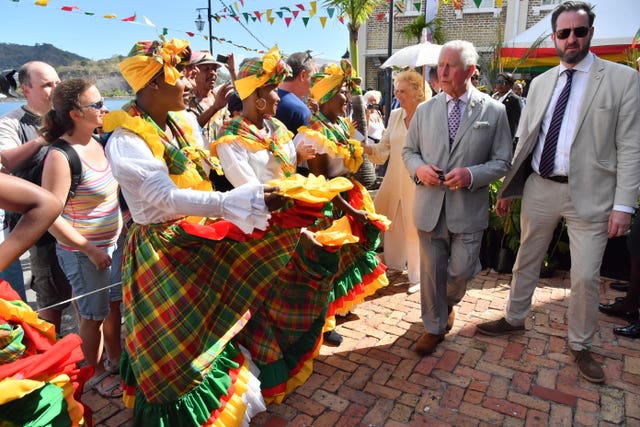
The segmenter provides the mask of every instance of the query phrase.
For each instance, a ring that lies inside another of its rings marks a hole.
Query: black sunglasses
[[[563,40],[569,37],[572,31],[576,37],[581,38],[585,37],[589,32],[590,28],[583,26],[571,29],[567,28],[559,30],[556,30],[555,34],[557,39]]]
[[[475,75],[472,75],[471,78],[471,80],[479,80],[479,76]]]
[[[100,100],[90,104],[84,105],[78,105],[79,110],[80,109],[87,108],[93,108],[97,110],[99,110],[103,108],[105,104],[104,105],[104,100],[102,97]]]

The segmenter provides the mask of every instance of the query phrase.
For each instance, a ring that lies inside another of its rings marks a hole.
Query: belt
[[[543,178],[559,183],[568,183],[568,176],[563,176],[557,175],[559,176],[555,176],[543,177]]]

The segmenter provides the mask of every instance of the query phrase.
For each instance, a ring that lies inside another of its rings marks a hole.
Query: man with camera
[[[193,98],[190,104],[190,109],[197,117],[199,125],[202,127],[205,140],[207,145],[215,140],[217,129],[222,125],[215,120],[214,115],[224,108],[227,104],[228,99],[233,91],[233,83],[229,82],[223,85],[215,91],[216,83],[218,75],[217,70],[224,64],[215,60],[209,51],[205,50],[201,50],[192,52],[191,61],[191,65],[197,68],[195,75],[195,86],[193,90]],[[218,55],[218,59],[224,61],[229,68],[233,81],[234,73],[233,55],[226,56]]]

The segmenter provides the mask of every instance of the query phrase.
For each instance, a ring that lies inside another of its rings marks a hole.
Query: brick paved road
[[[252,420],[251,427],[348,426],[609,426],[640,426],[640,341],[618,338],[611,329],[626,322],[601,315],[593,350],[597,359],[604,364],[607,380],[604,385],[595,385],[579,378],[566,346],[566,310],[569,296],[568,273],[562,272],[551,279],[542,279],[535,295],[535,307],[527,322],[526,334],[507,338],[479,336],[475,332],[475,324],[500,317],[507,297],[509,276],[483,271],[473,282],[464,300],[458,307],[454,328],[431,357],[420,358],[410,349],[422,332],[418,294],[408,295],[400,275],[395,282],[358,307],[337,329],[346,339],[339,348],[323,346],[312,376],[280,405],[273,405]],[[93,408],[96,426],[131,426],[131,411],[123,409],[121,401],[103,399],[91,392],[84,394],[85,402]],[[601,300],[623,295],[609,289],[604,279],[601,289]]]

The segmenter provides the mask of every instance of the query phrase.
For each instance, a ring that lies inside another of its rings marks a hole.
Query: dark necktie
[[[550,125],[546,135],[540,162],[539,169],[540,175],[545,178],[551,176],[554,170],[555,157],[559,133],[568,102],[571,90],[572,77],[575,70],[567,69],[565,72],[567,76],[566,82],[560,94],[554,109]]]
[[[451,99],[450,101],[453,105],[448,117],[448,121],[449,137],[450,147],[451,147],[457,133],[460,123],[461,118],[460,107],[460,99]]]

